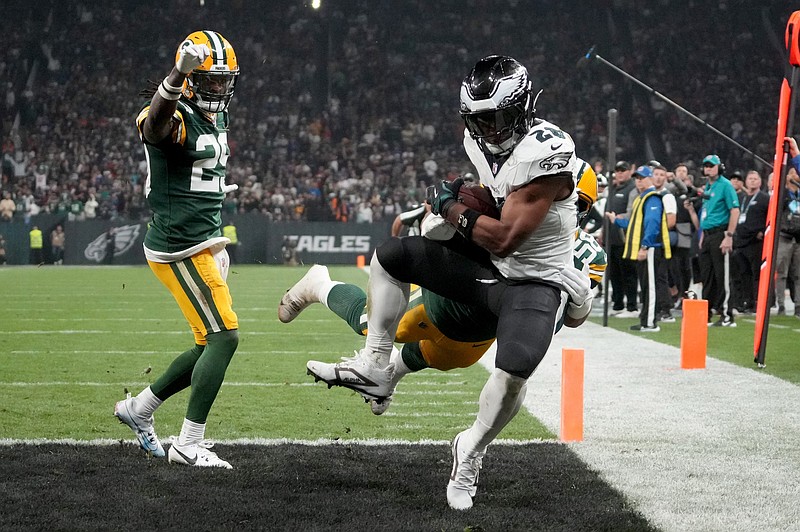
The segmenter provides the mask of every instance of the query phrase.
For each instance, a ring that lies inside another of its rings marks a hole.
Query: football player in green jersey
[[[153,214],[144,242],[144,251],[150,267],[176,300],[194,335],[194,346],[176,358],[160,377],[136,396],[116,403],[114,416],[133,430],[142,448],[159,458],[166,454],[153,428],[153,412],[168,398],[187,387],[191,387],[187,411],[179,437],[173,441],[169,451],[169,462],[195,466],[232,468],[228,462],[219,458],[204,438],[207,417],[223,381],[226,370],[238,345],[238,321],[226,281],[230,261],[224,246],[230,241],[221,234],[221,208],[225,194],[239,187],[225,184],[226,164],[230,152],[227,140],[228,108],[240,70],[232,45],[220,33],[205,30],[192,33],[178,47],[175,66],[158,87],[142,93],[151,99],[139,112],[136,123],[148,165],[145,193]]]
[[[429,368],[445,371],[460,367],[467,367],[477,362],[489,348],[496,337],[497,317],[482,307],[455,302],[417,286],[411,293],[407,310],[400,321],[395,340],[403,344],[402,351],[392,350],[391,361],[394,365],[392,388],[407,374]],[[325,266],[315,264],[283,297],[279,306],[279,320],[287,324],[311,303],[320,302],[349,324],[356,333],[363,336],[367,332],[366,293],[358,286],[332,281]],[[606,254],[592,236],[577,228],[573,259],[574,269],[565,269],[562,273],[562,283],[565,288],[556,325],[556,332],[563,326],[576,327],[583,323],[588,315],[591,304],[591,290],[600,284],[606,267]],[[584,163],[578,170],[578,208],[579,222],[591,209],[597,197],[597,178],[590,166]],[[369,400],[373,414],[380,415],[387,410],[392,400],[392,395],[382,401]],[[434,234],[440,228],[423,223],[421,230],[424,235],[438,239],[451,237],[454,232]],[[568,306],[585,308],[585,313],[578,319],[572,318],[568,312]],[[455,233],[454,239],[464,239]]]

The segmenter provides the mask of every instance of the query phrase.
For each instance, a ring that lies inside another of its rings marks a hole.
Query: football
[[[468,182],[461,186],[458,196],[458,201],[470,208],[482,214],[496,219],[500,219],[500,212],[497,207],[496,203],[490,192],[484,187],[476,183]]]

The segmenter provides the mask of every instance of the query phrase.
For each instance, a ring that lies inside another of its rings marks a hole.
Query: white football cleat
[[[389,396],[382,400],[372,399],[369,400],[371,410],[374,415],[381,415],[387,411],[393,400],[393,394],[397,385],[404,375],[398,374],[397,372],[393,371],[390,385]],[[399,350],[393,346],[390,361],[393,362],[397,357],[401,356]]]
[[[177,438],[173,438],[172,445],[170,446],[168,459],[169,463],[174,463],[198,467],[219,467],[227,469],[233,469],[230,463],[219,458],[216,453],[209,450],[213,447],[213,443],[207,441],[203,441],[197,444],[181,445],[178,444]]]
[[[467,510],[473,506],[473,498],[477,491],[480,470],[482,466],[482,460],[485,455],[485,451],[480,453],[464,449],[462,440],[468,429],[455,436],[452,446],[453,467],[447,489],[447,499],[450,507],[457,510]]]
[[[307,363],[307,374],[314,376],[315,382],[322,380],[330,387],[335,386],[345,387],[357,392],[368,402],[375,400],[382,402],[389,398],[394,388],[393,383],[394,365],[391,363],[385,367],[379,367],[373,362],[367,359],[362,350],[349,358],[344,358],[340,363],[326,363],[312,360]]]
[[[323,283],[331,281],[327,267],[323,265],[313,265],[302,278],[285,293],[280,302],[278,309],[278,316],[280,321],[284,323],[288,323],[295,319],[303,310],[313,303],[320,301],[318,294],[320,288]]]
[[[134,408],[136,400],[129,392],[126,399],[116,403],[114,409],[114,416],[118,418],[121,424],[126,424],[133,431],[141,448],[156,457],[164,457],[165,453],[164,449],[157,436],[154,429],[154,419],[152,415],[148,418],[141,417],[135,413]]]

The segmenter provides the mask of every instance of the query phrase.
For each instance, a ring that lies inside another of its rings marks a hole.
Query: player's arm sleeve
[[[186,127],[183,112],[179,103],[172,117],[172,133],[170,137],[172,143],[183,145],[186,139]],[[144,122],[149,115],[150,105],[148,105],[141,110],[136,119],[136,125],[139,136],[143,142],[147,142],[144,136]]]

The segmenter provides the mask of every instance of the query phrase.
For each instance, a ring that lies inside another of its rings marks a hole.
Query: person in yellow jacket
[[[30,263],[34,265],[40,265],[43,261],[43,236],[42,231],[35,224],[29,233],[30,243]]]
[[[234,225],[233,221],[229,221],[222,229],[222,236],[229,239],[231,243],[227,244],[230,264],[238,263],[238,255],[239,243],[236,226]]]
[[[618,226],[627,229],[623,258],[637,261],[637,272],[642,293],[642,309],[640,315],[640,324],[631,326],[631,330],[642,332],[659,332],[657,309],[657,300],[667,301],[669,297],[668,270],[668,260],[671,256],[671,252],[666,215],[661,198],[653,183],[653,169],[648,166],[640,166],[634,174],[639,195],[635,200],[628,219],[618,217],[612,212],[606,213],[610,220]]]

